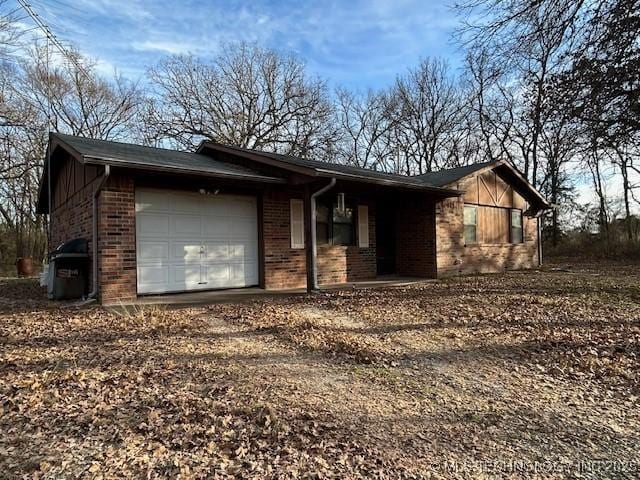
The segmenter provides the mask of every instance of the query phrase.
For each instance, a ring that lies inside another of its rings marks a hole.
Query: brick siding
[[[358,205],[367,205],[369,221],[369,247],[363,248],[357,246],[319,245],[317,254],[318,270],[318,281],[320,285],[326,285],[375,279],[376,275],[376,265],[375,208],[373,202],[362,201]],[[355,228],[357,233],[358,227],[356,222]]]
[[[304,199],[303,192],[280,190],[268,190],[263,197],[263,228],[265,289],[306,288],[306,251],[302,249],[291,249],[290,244],[290,202],[291,198]],[[373,279],[376,275],[375,226],[375,210],[372,202],[360,202],[369,206],[369,248],[361,248],[357,246],[318,245],[318,283],[323,285]]]
[[[79,182],[71,190],[59,195],[60,203],[52,209],[50,220],[49,235],[49,250],[53,250],[63,243],[78,238],[85,238],[88,242],[88,249],[89,255],[93,255],[92,237],[93,233],[92,221],[93,191],[95,182],[91,181],[83,185]],[[90,262],[88,274],[88,287],[90,291],[93,287],[92,280],[92,266]],[[59,179],[53,190],[61,188]],[[66,158],[64,162],[77,162],[71,158]]]
[[[136,299],[136,252],[135,229],[135,192],[133,179],[123,176],[114,175],[110,177],[100,194],[99,203],[99,238],[98,242],[100,255],[99,264],[100,299],[103,304],[114,304],[120,302],[129,302]]]
[[[429,278],[436,278],[436,259],[434,203],[426,199],[407,200],[407,201],[398,207],[397,211],[396,230],[397,234],[396,243],[396,267],[399,275]]]
[[[537,219],[523,216],[523,227],[524,243],[518,244],[473,245],[464,246],[464,231],[463,216],[464,202],[462,198],[448,199],[438,203],[436,207],[437,263],[437,276],[442,277],[461,274],[488,273],[519,269],[534,268],[538,266],[538,240]]]
[[[263,233],[264,255],[264,288],[271,290],[306,287],[306,256],[305,249],[292,249],[290,235],[290,202],[291,198],[303,199],[304,195],[300,192],[268,189],[263,196]]]

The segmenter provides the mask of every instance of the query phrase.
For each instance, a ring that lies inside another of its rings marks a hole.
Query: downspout
[[[538,256],[539,266],[542,266],[543,262],[542,243],[542,239],[541,216],[537,216],[537,224]]]
[[[92,290],[87,297],[87,299],[96,299],[98,292],[98,200],[100,193],[110,174],[110,165],[106,164],[104,168],[104,172],[94,191],[92,209],[93,207],[92,256],[92,270],[93,286]]]
[[[311,254],[311,275],[312,283],[310,289],[308,285],[308,291],[317,291],[319,288],[318,284],[317,265],[317,250],[316,227],[316,198],[329,190],[335,186],[336,182],[336,178],[331,178],[330,183],[313,193],[310,197],[311,216],[310,220],[311,224],[310,226],[311,246],[312,251]]]

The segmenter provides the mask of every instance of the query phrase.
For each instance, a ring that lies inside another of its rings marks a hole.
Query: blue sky
[[[309,72],[327,79],[331,86],[341,85],[356,89],[376,88],[390,84],[396,75],[417,64],[421,57],[440,56],[448,59],[452,67],[459,66],[460,56],[450,37],[457,23],[455,15],[448,6],[450,0],[383,0],[275,1],[263,0],[251,1],[235,0],[174,2],[163,0],[30,0],[34,8],[61,39],[73,43],[84,53],[99,60],[99,70],[111,74],[115,68],[133,81],[142,77],[147,66],[152,65],[165,55],[179,53],[191,53],[204,58],[214,56],[224,43],[243,40],[282,51],[291,51],[307,63]]]

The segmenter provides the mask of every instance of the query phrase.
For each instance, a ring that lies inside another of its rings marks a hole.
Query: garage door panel
[[[243,239],[241,240],[252,239],[255,235],[255,224],[253,219],[239,218],[235,218],[231,224],[231,237],[234,239]]]
[[[229,197],[219,196],[213,196],[211,197],[207,197],[203,204],[202,214],[206,217],[212,217],[217,218],[224,217],[229,215],[229,205],[231,201]]]
[[[138,190],[135,195],[136,201],[136,212],[168,212],[170,209],[170,196],[165,192],[145,190]]]
[[[161,292],[165,290],[170,278],[170,271],[169,266],[138,266],[137,270],[138,284],[144,285],[144,291],[148,293],[153,292]]]
[[[207,288],[226,288],[235,287],[236,285],[232,284],[230,280],[230,267],[228,263],[223,264],[209,265],[203,266],[203,279],[206,283]]]
[[[231,218],[225,217],[204,216],[202,219],[202,226],[203,236],[208,239],[225,239],[230,236],[233,222]]]
[[[169,228],[170,218],[167,214],[146,213],[143,215],[139,215],[136,220],[136,223],[139,235],[146,236],[160,236],[166,238],[169,234]]]
[[[258,268],[257,263],[235,263],[231,265],[231,280],[235,283],[239,285],[250,284],[257,283],[258,279]]]
[[[172,251],[171,262],[176,265],[187,264],[200,264],[201,260],[201,254],[200,256],[201,246],[199,243],[192,242],[174,241],[172,244]]]
[[[179,213],[192,214],[197,213],[199,216],[202,212],[203,200],[204,197],[180,193],[175,193],[171,195],[171,211],[175,213]]]
[[[255,197],[229,196],[223,195],[207,196],[171,191],[138,189],[136,193],[136,221],[138,276],[138,293],[153,293],[250,286],[258,283],[258,256],[257,203]]]
[[[202,278],[200,265],[187,265],[185,266],[174,266],[172,269],[172,274],[170,290],[174,291],[185,290],[193,290],[201,287]]]
[[[248,242],[246,243],[238,243],[229,245],[229,257],[230,261],[236,262],[240,261],[257,261],[257,242]]]
[[[201,215],[176,214],[171,216],[171,232],[174,237],[186,237],[199,239],[201,235]]]
[[[203,261],[208,262],[212,261],[215,262],[228,262],[230,255],[230,250],[229,245],[226,241],[224,242],[213,242],[204,244],[204,254]]]
[[[229,215],[237,217],[251,218],[255,216],[256,210],[256,206],[255,199],[239,199],[236,201],[231,203],[229,207],[228,214]]]
[[[138,258],[138,263],[142,264],[145,263],[155,263],[168,264],[169,260],[169,241],[151,240],[144,240],[139,243]]]

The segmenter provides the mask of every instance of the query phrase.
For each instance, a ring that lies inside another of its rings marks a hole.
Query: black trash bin
[[[49,298],[56,300],[80,298],[88,294],[89,256],[87,252],[87,241],[84,239],[75,239],[59,246],[56,250],[49,253],[49,270],[48,293]]]

